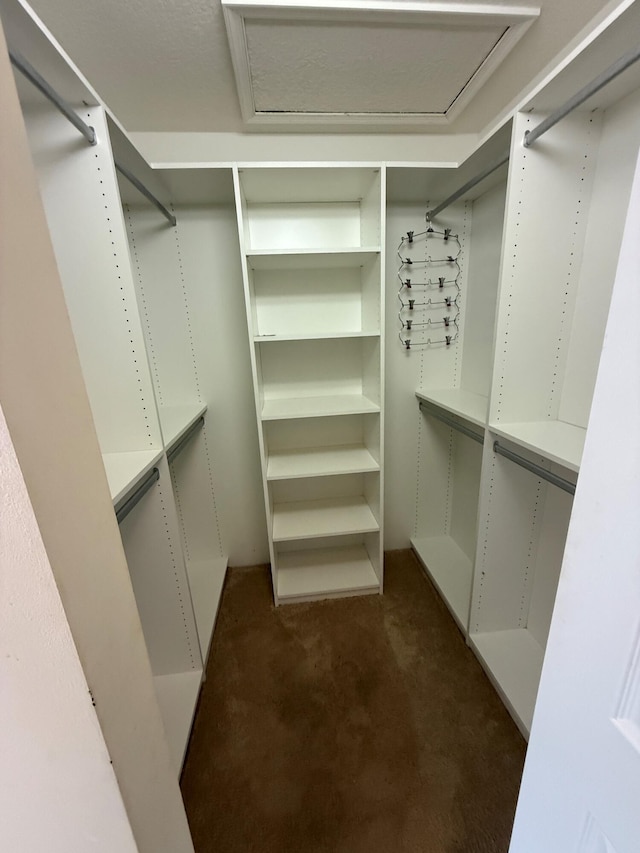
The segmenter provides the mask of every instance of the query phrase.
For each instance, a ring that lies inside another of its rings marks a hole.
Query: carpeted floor
[[[181,784],[197,853],[471,853],[507,853],[526,745],[410,550],[387,554],[384,595],[273,607],[267,568],[231,570],[226,584],[204,685]]]

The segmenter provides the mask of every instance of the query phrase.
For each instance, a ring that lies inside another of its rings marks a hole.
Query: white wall
[[[4,853],[100,853],[130,853],[137,849],[82,668],[74,644],[3,414],[0,408],[0,559],[2,590],[0,597],[0,681],[3,687],[0,702],[0,836]]]

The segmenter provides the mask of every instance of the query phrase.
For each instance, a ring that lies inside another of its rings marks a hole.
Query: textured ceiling
[[[220,0],[31,0],[32,7],[129,131],[190,131],[235,132],[245,130],[240,111]],[[540,17],[453,125],[443,128],[445,132],[478,132],[485,128],[588,22],[607,5],[603,0],[537,0],[542,10]],[[407,79],[412,73],[396,54],[376,56],[378,79],[384,81],[386,99],[398,103],[406,97]],[[297,104],[306,94],[303,80],[282,96]],[[452,74],[464,56],[450,56]],[[529,0],[511,0],[508,6],[529,6]],[[260,96],[269,97],[266,85]],[[308,98],[322,97],[317,91]]]

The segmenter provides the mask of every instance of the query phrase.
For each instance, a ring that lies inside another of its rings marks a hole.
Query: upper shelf
[[[337,332],[286,334],[280,334],[258,335],[254,336],[255,343],[264,343],[282,341],[305,341],[353,338],[380,337],[380,330],[374,330],[372,331]]]
[[[509,423],[490,424],[491,431],[500,436],[531,451],[538,453],[550,461],[555,462],[575,472],[579,472],[586,432],[584,428],[560,421],[550,420],[535,422]]]
[[[248,267],[255,270],[290,269],[351,268],[361,267],[380,253],[380,246],[358,247],[336,247],[328,246],[324,248],[294,249],[267,249],[257,250],[253,249],[247,252]]]
[[[488,402],[488,397],[458,388],[456,389],[436,389],[420,390],[416,392],[416,398],[431,403],[477,426],[484,428],[487,420]]]
[[[167,452],[179,441],[182,436],[207,410],[207,406],[199,403],[188,404],[177,406],[159,407],[159,415],[164,443],[165,448]]]
[[[136,484],[153,466],[161,457],[164,452],[160,449],[150,450],[113,453],[104,453],[102,457],[109,485],[111,497],[114,505],[118,504],[132,489]]]

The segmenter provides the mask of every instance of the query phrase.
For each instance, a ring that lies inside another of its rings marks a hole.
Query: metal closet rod
[[[116,160],[114,160],[115,168],[143,195],[156,207],[169,222],[172,226],[176,227],[176,218],[138,178],[128,169]]]
[[[429,221],[440,212],[458,199],[507,162],[509,161],[509,153],[507,152],[486,168],[462,186],[433,209],[427,211],[426,218]]]
[[[189,427],[189,428],[182,436],[178,442],[171,447],[167,454],[167,459],[168,463],[172,463],[173,461],[190,441],[198,430],[204,426],[205,419],[203,415]]]
[[[419,405],[420,410],[440,421],[450,427],[458,431],[477,442],[484,445],[484,437],[480,434],[444,414],[438,408],[420,400]]]
[[[84,122],[71,107],[51,86],[27,60],[15,51],[9,50],[10,61],[82,134],[92,146],[98,144],[95,129]],[[155,205],[172,226],[176,226],[176,218],[142,183],[133,173],[115,160],[115,168],[140,191],[151,203]]]
[[[92,146],[97,144],[95,129],[84,122],[71,107],[50,85],[25,58],[18,53],[10,49],[9,54],[11,63],[77,128]]]
[[[159,472],[158,468],[153,468],[145,478],[140,483],[136,489],[116,510],[116,518],[119,525],[137,504],[152,486],[156,482],[159,480]]]
[[[628,51],[578,92],[533,129],[525,132],[523,142],[524,147],[528,148],[541,136],[585,101],[618,76],[634,63],[640,59],[640,45]]]
[[[498,441],[494,441],[493,449],[496,454],[503,456],[513,462],[533,473],[537,476],[565,491],[574,496],[576,487],[573,483],[549,471],[500,445]]]

